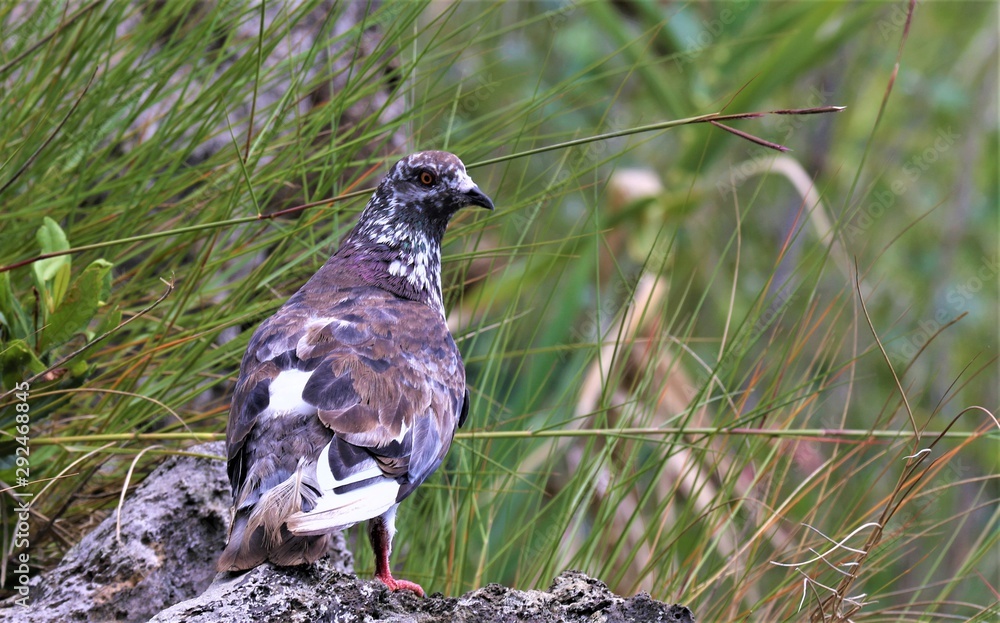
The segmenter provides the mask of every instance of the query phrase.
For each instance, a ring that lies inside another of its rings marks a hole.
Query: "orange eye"
[[[419,176],[419,180],[423,185],[427,186],[431,186],[435,181],[435,176],[430,172],[425,170],[420,172]]]

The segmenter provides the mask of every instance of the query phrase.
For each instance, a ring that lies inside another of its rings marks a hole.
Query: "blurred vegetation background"
[[[448,318],[467,362],[474,406],[445,466],[401,510],[395,557],[399,574],[452,596],[493,581],[521,588],[544,587],[564,568],[581,568],[626,595],[640,590],[690,606],[701,620],[996,620],[1000,577],[998,453],[998,14],[995,2],[448,2],[335,3],[307,1],[263,6],[240,2],[3,3],[0,69],[0,337],[4,569],[21,548],[13,537],[17,495],[31,494],[31,560],[37,572],[53,564],[168,454],[223,436],[231,386],[249,335],[326,259],[389,164],[408,151],[443,148],[457,153],[500,208],[493,215],[462,215],[451,225],[445,255]],[[561,143],[721,110],[729,113],[844,105],[841,113],[740,120],[727,124],[792,149],[783,155],[705,124],[567,146]],[[360,575],[374,568],[362,531],[350,531]],[[19,472],[17,447],[30,447],[30,478]]]

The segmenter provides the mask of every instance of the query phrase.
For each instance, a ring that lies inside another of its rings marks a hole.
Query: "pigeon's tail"
[[[228,543],[217,564],[218,571],[238,571],[252,568],[268,561],[280,566],[287,566],[310,563],[324,555],[330,544],[330,533],[309,535],[293,535],[288,529],[286,522],[289,517],[314,506],[318,495],[310,477],[304,474],[304,462],[300,461],[299,468],[283,482],[261,494],[257,491],[248,492],[248,498],[256,498],[256,501],[240,505],[236,511],[231,525]]]
[[[311,563],[324,555],[330,546],[330,535],[298,536],[293,535],[282,525],[278,543],[269,543],[262,525],[252,531],[248,531],[249,510],[237,514],[232,525],[229,541],[217,563],[217,571],[240,571],[250,569],[268,561],[280,566],[288,566]]]
[[[249,514],[248,510],[241,510],[234,518],[231,526],[229,539],[226,547],[217,563],[217,571],[238,571],[252,568],[261,564],[267,559],[268,552],[264,544],[264,531],[262,526],[248,535],[247,530],[247,525]]]

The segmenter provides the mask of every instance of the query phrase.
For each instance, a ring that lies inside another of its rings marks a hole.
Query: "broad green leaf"
[[[42,352],[67,341],[79,332],[84,331],[97,312],[98,307],[106,302],[110,297],[111,263],[101,259],[90,264],[73,284],[61,305],[50,315],[42,335],[41,348]]]
[[[51,293],[53,301],[53,307],[60,306],[69,288],[71,272],[71,263],[68,261],[59,266],[55,273],[51,289]]]
[[[94,334],[98,337],[114,329],[121,322],[122,314],[120,307],[116,304],[110,311],[105,314]]]
[[[47,216],[43,218],[43,223],[37,232],[36,237],[42,254],[46,254],[68,250],[70,246],[67,238],[64,232],[54,220]],[[65,255],[56,257],[43,259],[33,263],[32,267],[38,281],[42,283],[53,279],[60,267],[71,263],[70,256]]]
[[[43,371],[47,368],[26,342],[20,339],[16,339],[7,343],[0,353],[0,376],[2,376],[4,387],[8,389],[12,388],[16,383],[20,382],[33,375]]]
[[[47,321],[47,316],[53,312],[60,304],[68,280],[71,261],[68,255],[43,259],[33,263],[32,268],[36,287],[43,302],[43,322]],[[54,220],[46,216],[36,234],[41,253],[45,254],[67,250],[70,246],[64,232]],[[57,279],[59,283],[49,285],[53,279]]]

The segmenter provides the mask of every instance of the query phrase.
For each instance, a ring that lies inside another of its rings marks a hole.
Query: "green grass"
[[[564,568],[582,568],[626,595],[639,590],[692,607],[700,620],[993,620],[1000,573],[997,409],[998,245],[997,9],[993,3],[920,3],[904,42],[906,3],[629,3],[627,12],[609,3],[390,3],[356,26],[309,3],[281,11],[236,3],[172,3],[141,11],[125,3],[1,7],[0,108],[0,346],[4,393],[30,377],[30,469],[32,565],[41,572],[116,505],[133,461],[132,488],[167,454],[224,432],[231,384],[250,333],[326,259],[389,164],[406,151],[444,147],[460,155],[499,208],[493,215],[463,215],[450,228],[445,253],[448,317],[468,365],[472,414],[443,467],[401,510],[395,560],[399,575],[452,595],[496,581],[521,588],[544,587]],[[792,149],[783,155],[706,124],[632,133],[637,128],[703,114],[845,105],[843,113],[726,121],[727,125]],[[17,391],[0,398],[0,488],[16,485]],[[5,552],[17,554],[13,491],[6,489],[3,510]],[[361,575],[374,567],[363,535],[350,532]],[[311,23],[325,34],[296,48],[293,27]],[[36,262],[40,253],[72,251]]]

